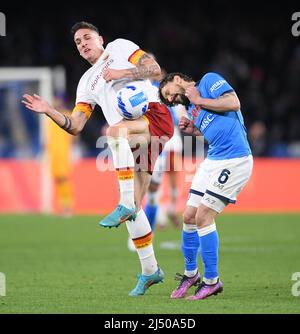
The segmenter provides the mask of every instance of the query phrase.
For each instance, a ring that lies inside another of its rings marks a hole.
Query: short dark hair
[[[71,34],[73,38],[75,34],[79,29],[89,29],[94,31],[98,33],[99,35],[99,31],[97,27],[90,23],[83,21],[82,21],[74,24],[71,29]]]
[[[192,78],[185,74],[178,72],[174,72],[166,75],[161,81],[159,87],[159,97],[162,103],[167,105],[170,103],[163,97],[162,93],[162,89],[166,86],[166,84],[173,81],[175,76],[178,76],[184,80],[188,82],[192,82],[193,80]]]

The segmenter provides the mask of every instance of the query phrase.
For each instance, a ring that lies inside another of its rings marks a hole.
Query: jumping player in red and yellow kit
[[[57,123],[61,127],[70,133],[76,135],[81,131],[91,114],[96,103],[100,106],[109,125],[107,132],[107,141],[112,152],[114,165],[118,173],[120,200],[118,207],[100,222],[101,227],[116,227],[125,221],[129,234],[137,249],[142,268],[137,285],[131,292],[132,296],[143,295],[148,287],[163,280],[164,274],[157,264],[152,244],[152,234],[150,226],[145,214],[141,207],[141,203],[149,185],[154,164],[166,141],[173,136],[174,127],[171,115],[167,107],[160,103],[155,89],[151,85],[150,79],[160,73],[160,67],[155,60],[131,41],[123,39],[118,39],[103,47],[104,41],[98,30],[94,25],[84,22],[79,22],[73,26],[72,32],[79,54],[92,65],[81,78],[77,91],[76,105],[71,116],[67,117],[56,110],[46,101],[38,96],[25,94],[23,102],[28,109],[40,113],[44,113]],[[148,96],[149,108],[144,117],[129,121],[123,118],[118,112],[115,102],[118,91],[129,83],[134,83],[143,88]],[[141,136],[149,144],[148,155],[142,158],[148,159],[147,167],[143,170],[133,171],[136,164],[128,141]],[[155,141],[162,139],[159,149],[154,152],[151,145],[155,136]]]

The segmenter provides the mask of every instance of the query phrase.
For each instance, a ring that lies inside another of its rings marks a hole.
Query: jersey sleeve
[[[215,99],[228,92],[235,91],[232,87],[223,77],[216,73],[211,72],[206,74],[203,79],[205,80],[205,87],[209,97],[213,99]]]
[[[124,39],[117,39],[116,42],[119,49],[120,49],[121,53],[128,61],[134,65],[136,65],[139,60],[145,53],[145,51],[141,50],[139,46],[136,44],[128,40]]]
[[[73,112],[76,111],[77,111],[81,112],[85,114],[87,118],[91,118],[90,117],[93,111],[93,108],[91,104],[84,103],[82,102],[78,102],[80,103],[76,103],[75,107],[73,108]]]
[[[73,110],[73,112],[76,111],[83,112],[86,116],[88,118],[90,117],[94,108],[96,104],[89,96],[85,89],[84,90],[84,85],[82,80],[80,80],[80,81],[77,88],[76,99],[76,104]]]

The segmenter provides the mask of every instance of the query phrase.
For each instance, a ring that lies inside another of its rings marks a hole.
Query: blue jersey
[[[200,130],[208,144],[208,151],[207,158],[213,160],[219,160],[236,158],[246,156],[252,153],[247,138],[247,134],[243,118],[241,111],[215,112],[210,110],[203,109],[198,106],[192,104],[189,106],[188,113],[189,117],[194,123],[196,127]],[[225,79],[216,73],[211,72],[204,75],[202,79],[196,85],[201,97],[211,99],[215,99],[228,92],[234,91]]]

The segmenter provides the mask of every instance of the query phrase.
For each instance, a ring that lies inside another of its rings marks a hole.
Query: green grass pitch
[[[136,285],[136,275],[140,269],[137,254],[127,251],[127,231],[125,226],[115,229],[104,229],[98,226],[99,216],[79,216],[68,219],[49,216],[29,215],[8,215],[0,216],[0,271],[6,275],[6,296],[0,296],[0,313],[94,313],[117,314],[167,314],[236,313],[300,313],[300,297],[292,296],[292,274],[300,271],[300,215],[295,214],[285,215],[235,215],[223,214],[217,220],[220,242],[220,276],[224,284],[224,292],[203,301],[171,300],[170,293],[177,283],[173,278],[176,272],[183,272],[183,263],[180,247],[181,232],[169,227],[164,231],[155,232],[154,244],[158,261],[166,275],[165,282],[151,287],[143,297],[129,297],[128,292]]]

